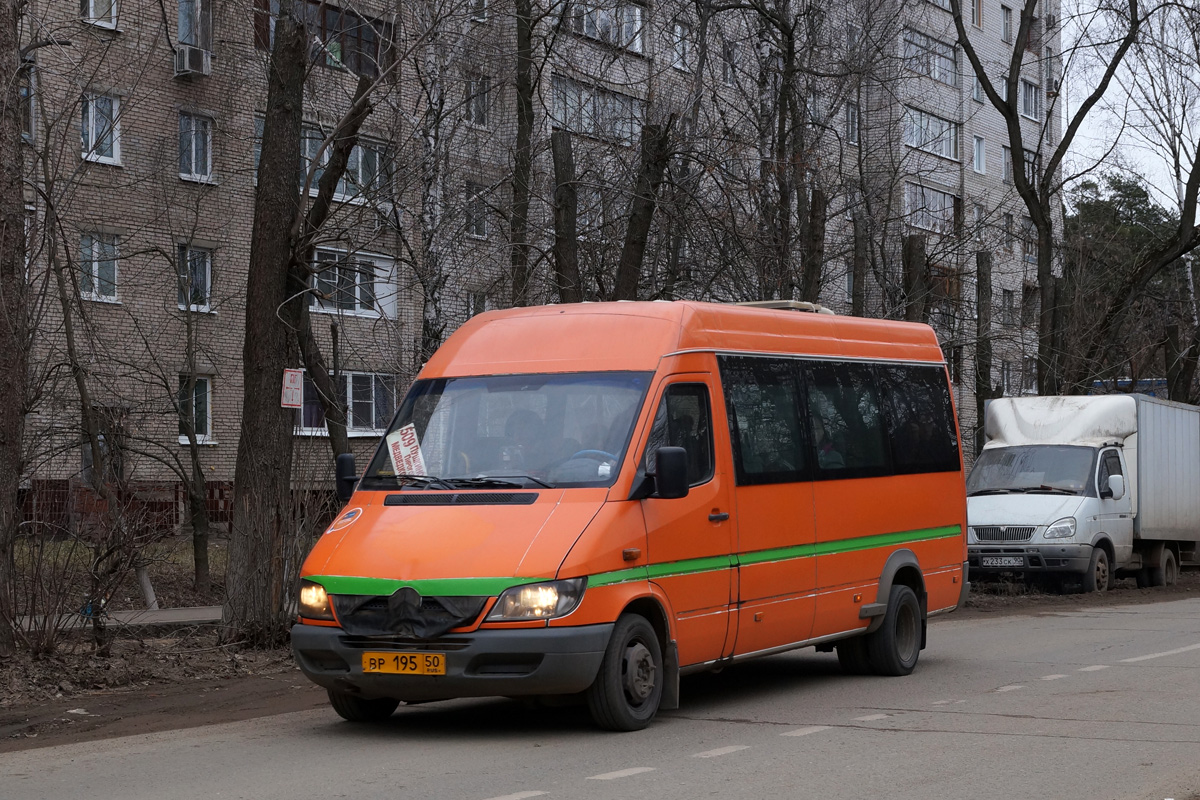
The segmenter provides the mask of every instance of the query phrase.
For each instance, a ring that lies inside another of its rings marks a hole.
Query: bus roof
[[[682,301],[563,304],[509,309],[478,314],[456,331],[425,365],[419,377],[427,378],[490,374],[602,371],[654,371],[663,356],[690,351],[768,353],[840,358],[943,363],[943,356],[932,328],[923,324],[714,303]]]

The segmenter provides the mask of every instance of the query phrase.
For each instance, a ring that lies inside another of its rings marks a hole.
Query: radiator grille
[[[978,541],[983,542],[1028,542],[1036,530],[1036,526],[976,526],[972,528]]]

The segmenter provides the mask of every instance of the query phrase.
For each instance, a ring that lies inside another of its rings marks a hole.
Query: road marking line
[[[492,798],[487,799],[489,800],[523,800],[534,797],[546,795],[549,792],[541,791],[526,791]]]
[[[880,720],[888,718],[891,715],[887,714],[873,714],[855,718],[855,721],[863,721],[863,722]]]
[[[1022,685],[1006,685],[994,690],[998,693],[1007,692],[1024,688]]]
[[[1047,681],[1061,679],[1068,676],[1064,674],[1052,674],[1045,676],[1041,677],[1040,680]]]
[[[643,767],[636,767],[602,774],[594,776],[589,776],[587,780],[613,780],[648,772],[655,771],[655,768]]]
[[[1119,663],[1133,663],[1169,656],[1200,649],[1200,643],[1187,646],[1168,651],[1140,656],[1138,657],[1124,659]]]
[[[811,726],[783,733],[780,735],[795,737],[808,735],[830,729],[831,726]]]
[[[947,705],[951,703],[953,701],[947,700],[938,700],[940,701],[935,701],[931,704],[934,705]]]
[[[734,746],[729,746],[695,754],[692,756],[698,758],[712,758],[747,749],[749,749],[749,746],[739,745]]]
[[[1109,668],[1109,665],[1092,665],[1087,667],[1081,668],[1077,671],[1089,672],[1093,672],[1098,671]]]

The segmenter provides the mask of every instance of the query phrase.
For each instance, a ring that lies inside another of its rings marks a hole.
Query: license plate
[[[1024,558],[1021,556],[981,556],[981,566],[986,567],[1024,567]]]
[[[445,675],[446,671],[445,655],[440,653],[410,653],[364,652],[362,656],[362,669],[364,673],[404,674],[411,675]]]

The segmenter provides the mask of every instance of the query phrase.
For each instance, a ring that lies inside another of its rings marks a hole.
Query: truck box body
[[[1200,541],[1200,408],[1160,400],[1146,396],[1136,396],[1137,402],[1138,429],[1133,445],[1137,457],[1129,457],[1130,447],[1127,439],[1126,452],[1134,472],[1130,479],[1134,489],[1134,538],[1148,539]]]

